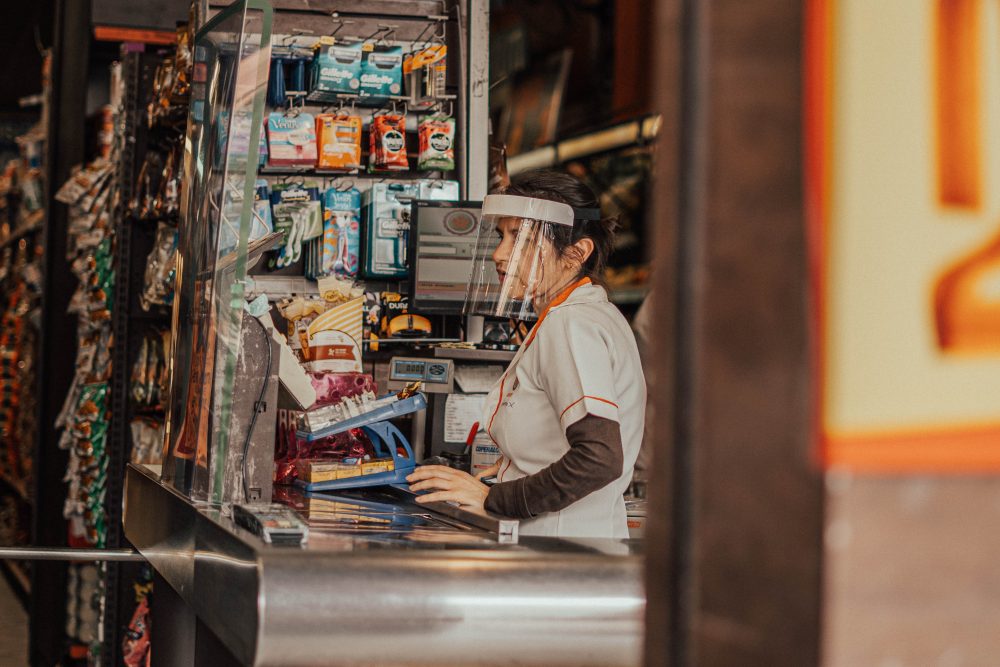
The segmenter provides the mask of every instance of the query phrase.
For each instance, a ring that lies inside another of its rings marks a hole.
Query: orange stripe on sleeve
[[[611,405],[617,409],[619,408],[618,404],[606,399],[594,396],[585,395],[576,400],[564,409],[560,414],[560,421],[566,413],[568,411],[576,405],[586,399],[590,399],[602,402]]]

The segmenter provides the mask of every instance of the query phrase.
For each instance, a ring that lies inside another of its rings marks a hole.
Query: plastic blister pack
[[[409,169],[406,141],[406,117],[400,114],[388,113],[374,116],[371,123],[369,165],[370,171],[405,171]]]
[[[328,169],[347,172],[355,171],[361,168],[361,155],[362,121],[361,116],[343,112],[336,114],[321,114],[316,117],[316,130],[318,146],[318,155],[317,166],[322,169]]]
[[[418,127],[419,145],[418,169],[425,171],[449,171],[455,169],[454,141],[455,133],[455,122],[452,117],[436,115],[425,118]]]
[[[173,301],[177,255],[178,233],[177,228],[161,221],[158,225],[153,247],[147,259],[145,274],[144,287],[140,297],[140,303],[142,308],[147,311],[156,305],[163,306],[171,306]]]
[[[299,261],[302,257],[303,246],[304,242],[321,236],[323,228],[322,213],[318,184],[313,182],[276,184],[271,190],[271,199],[274,230],[283,233],[282,243],[273,260],[273,268],[283,268]]]

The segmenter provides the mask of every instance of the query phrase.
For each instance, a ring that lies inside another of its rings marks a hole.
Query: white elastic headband
[[[575,214],[572,207],[566,204],[549,200],[512,195],[504,195],[488,195],[483,199],[482,216],[498,216],[524,218],[538,220],[573,227]]]

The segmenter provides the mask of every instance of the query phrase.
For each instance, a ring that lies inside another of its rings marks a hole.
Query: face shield
[[[554,235],[559,229],[573,228],[575,212],[569,205],[548,200],[510,195],[487,195],[484,200],[474,263],[465,303],[465,313],[492,317],[525,320],[536,319],[543,308],[573,281],[577,272],[568,270],[553,242]]]

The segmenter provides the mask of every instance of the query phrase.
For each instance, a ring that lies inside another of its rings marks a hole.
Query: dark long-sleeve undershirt
[[[624,459],[619,422],[589,414],[566,429],[566,436],[571,448],[560,459],[535,474],[511,481],[497,483],[491,487],[485,502],[485,509],[495,515],[520,519],[528,519],[544,513],[559,511],[619,478],[622,474]]]

